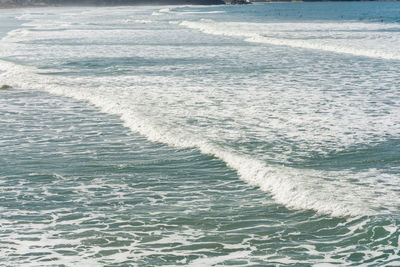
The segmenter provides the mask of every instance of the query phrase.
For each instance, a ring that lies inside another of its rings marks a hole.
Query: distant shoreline
[[[133,3],[128,1],[110,1],[110,3],[106,3],[105,1],[99,1],[98,3],[94,3],[89,1],[85,3],[77,4],[69,2],[67,3],[60,3],[32,2],[28,2],[20,4],[2,1],[0,0],[0,9],[32,8],[51,7],[101,7],[124,6],[149,6],[172,5],[221,5],[225,4],[229,5],[230,0],[222,1],[224,0],[183,0],[167,1],[169,0],[151,2],[145,1],[138,1],[137,3]],[[263,1],[253,1],[253,3],[268,3],[291,2],[295,3],[302,2],[396,2],[400,1],[400,0],[347,0],[349,1],[341,0],[265,0]]]
[[[93,7],[100,6],[98,7],[117,6],[139,6],[174,5],[223,5],[227,3],[223,0],[152,0],[148,1],[142,0],[86,0],[80,1],[68,0],[48,1],[32,0],[20,1],[16,2],[15,0],[0,0],[0,9],[21,8],[49,7]]]
[[[162,1],[150,3],[146,2],[139,1],[138,3],[131,3],[122,1],[118,1],[109,3],[99,1],[99,3],[91,3],[89,2],[81,4],[67,3],[57,3],[57,4],[42,2],[30,2],[20,4],[14,3],[3,3],[0,1],[0,9],[26,8],[45,7],[92,7],[123,6],[144,6],[167,5],[223,5],[224,3],[229,4],[230,0],[224,1],[220,0],[192,1],[172,1],[170,2],[166,1]],[[350,0],[346,1],[340,0],[267,0],[263,1],[254,1],[254,3],[266,3],[289,2],[350,2],[396,2],[400,1],[400,0]]]

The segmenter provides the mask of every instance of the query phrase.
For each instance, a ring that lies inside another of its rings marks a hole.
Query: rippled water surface
[[[0,86],[7,84],[13,88],[0,90],[0,265],[11,266],[161,266],[165,265],[216,266],[228,265],[251,266],[279,265],[308,266],[321,264],[379,266],[395,266],[400,264],[399,236],[400,186],[400,84],[399,76],[400,5],[396,3],[289,3],[248,6],[196,7],[52,8],[0,11]]]

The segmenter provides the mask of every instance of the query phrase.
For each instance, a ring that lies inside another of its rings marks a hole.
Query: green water
[[[8,84],[14,87],[0,91],[0,266],[226,266],[398,266],[400,262],[399,236],[400,110],[399,51],[400,29],[397,18],[398,3],[287,3],[246,6],[182,7],[53,8],[0,11],[0,86]]]
[[[227,167],[224,162],[191,149],[181,150],[150,142],[126,129],[117,117],[108,115],[87,104],[36,92],[17,90],[1,91],[0,111],[2,116],[0,158],[2,167],[1,198],[1,265],[28,264],[75,264],[124,266],[129,265],[183,265],[189,263],[203,265],[219,264],[234,265],[270,265],[281,263],[306,265],[320,261],[336,263],[352,262],[377,261],[397,252],[398,232],[392,228],[399,223],[389,217],[339,218],[318,215],[310,211],[293,211],[277,204],[265,193],[240,181],[235,172]],[[379,258],[370,257],[379,252]]]

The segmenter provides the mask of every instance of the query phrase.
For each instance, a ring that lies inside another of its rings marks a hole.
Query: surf
[[[80,101],[86,101],[100,108],[103,112],[119,116],[126,126],[134,132],[145,136],[149,141],[158,142],[182,149],[194,148],[207,155],[211,155],[224,161],[228,167],[234,169],[242,180],[253,186],[257,186],[262,190],[270,194],[276,202],[292,209],[313,210],[319,213],[338,217],[371,215],[379,212],[379,206],[374,208],[365,204],[375,197],[364,189],[350,184],[345,180],[337,180],[334,184],[331,179],[324,179],[328,173],[309,170],[303,170],[267,163],[233,151],[222,148],[212,144],[212,140],[199,136],[194,138],[188,134],[181,133],[154,123],[151,118],[144,117],[132,110],[130,101],[121,101],[124,94],[118,94],[113,90],[107,92],[107,88],[102,92],[88,88],[80,87],[75,87],[71,84],[59,86],[67,81],[37,74],[38,69],[25,67],[10,63],[2,62],[1,66],[9,71],[0,75],[0,83],[7,81],[12,81],[12,86],[16,88],[30,88],[34,90],[43,90],[52,94],[70,97]],[[382,206],[388,199],[374,200]],[[16,80],[16,77],[24,77],[24,81]],[[338,176],[333,172],[333,178]],[[75,82],[80,83],[78,78]]]
[[[318,50],[335,53],[389,60],[400,60],[400,52],[396,45],[400,40],[400,26],[396,24],[360,23],[358,22],[334,23],[325,22],[315,23],[310,22],[284,23],[254,23],[232,22],[219,22],[208,19],[203,19],[199,21],[173,21],[172,23],[176,24],[210,34],[235,37],[250,42],[280,46],[287,46],[297,48]]]
[[[201,63],[210,61],[195,57],[190,47],[174,57],[154,56],[152,44],[141,49],[142,57],[128,57],[137,53],[130,46],[136,46],[138,37],[145,43],[156,34],[159,39],[160,27],[166,27],[164,32],[172,31],[179,36],[190,39],[193,33],[180,26],[197,29],[216,35],[226,35],[233,37],[253,38],[260,35],[260,29],[269,24],[257,24],[224,22],[218,23],[212,20],[172,23],[155,17],[151,23],[144,23],[140,16],[126,28],[106,29],[86,21],[88,15],[97,16],[102,10],[93,11],[74,11],[85,17],[85,21],[79,24],[70,23],[68,18],[50,23],[41,20],[42,14],[23,15],[23,19],[31,19],[20,28],[11,32],[2,40],[2,58],[0,68],[4,71],[0,76],[0,84],[8,84],[15,88],[30,88],[90,102],[109,114],[118,115],[127,127],[152,141],[183,149],[194,148],[204,154],[211,155],[224,161],[228,168],[234,169],[242,180],[270,194],[276,202],[292,209],[309,210],[333,216],[359,216],[386,213],[396,209],[398,202],[390,204],[388,208],[384,208],[396,192],[385,186],[379,194],[369,189],[376,184],[376,177],[389,175],[381,171],[323,170],[290,166],[285,157],[309,156],[314,151],[323,155],[335,150],[340,143],[343,150],[363,142],[379,142],[382,135],[397,136],[399,128],[383,122],[390,122],[396,108],[392,105],[387,106],[387,115],[378,129],[372,124],[375,114],[366,117],[344,95],[341,103],[335,103],[335,92],[315,92],[312,99],[298,108],[304,108],[303,115],[295,113],[284,115],[291,109],[288,103],[275,110],[255,109],[242,101],[249,101],[254,107],[266,105],[257,103],[258,99],[277,97],[275,102],[269,99],[267,103],[279,103],[279,96],[298,95],[288,100],[305,101],[310,98],[306,90],[271,88],[271,91],[243,90],[238,86],[234,93],[227,86],[219,88],[206,83],[193,86],[193,78],[165,76],[161,73],[174,68],[174,62],[183,69],[197,62]],[[246,148],[239,142],[235,145],[230,145],[237,137],[246,136],[249,132],[270,138],[272,144],[279,140],[280,149],[272,147],[257,154]],[[313,113],[311,109],[322,107],[313,103],[322,99],[350,110],[352,114],[340,120],[326,112]],[[319,26],[315,24],[299,24],[298,29],[308,29],[319,34],[334,27],[330,23]],[[256,124],[261,118],[253,118],[254,114],[271,117],[262,129]],[[125,22],[126,10],[113,10],[117,16],[116,21]],[[295,25],[277,24],[279,34],[290,29]],[[104,48],[111,48],[106,57],[99,59],[98,55],[104,53]],[[241,104],[245,112],[238,117],[235,113]],[[300,149],[297,153],[288,143],[294,141]],[[53,59],[57,59],[58,71],[51,68]],[[52,47],[50,54],[40,48],[47,45]],[[339,27],[341,31],[353,25],[344,24]],[[371,25],[358,24],[358,28],[367,27],[371,30]],[[141,65],[140,60],[147,57],[149,62]],[[214,113],[208,110],[212,107],[203,103],[213,103]],[[90,51],[84,49],[86,44],[92,44]],[[19,53],[27,51],[21,62]],[[350,127],[356,132],[352,135],[347,134]],[[167,34],[167,38],[175,41],[175,36]],[[143,74],[130,74],[133,70],[137,73],[143,69]],[[297,124],[305,129],[298,132]],[[356,97],[354,103],[364,100]],[[353,183],[363,179],[366,183]],[[378,31],[383,25],[375,25]],[[100,69],[103,75],[95,75]],[[219,85],[224,85],[223,81],[217,81]],[[319,134],[310,135],[311,130]],[[242,117],[245,123],[238,123]],[[240,127],[248,127],[244,132]],[[111,60],[124,58],[127,60]]]

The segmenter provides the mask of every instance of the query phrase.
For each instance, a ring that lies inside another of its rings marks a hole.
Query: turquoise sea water
[[[395,2],[342,3],[285,3],[232,6],[195,7],[191,6],[88,8],[44,8],[0,11],[0,86],[7,84],[14,88],[0,91],[0,265],[9,266],[276,266],[400,266],[399,227],[400,207],[400,4]]]

